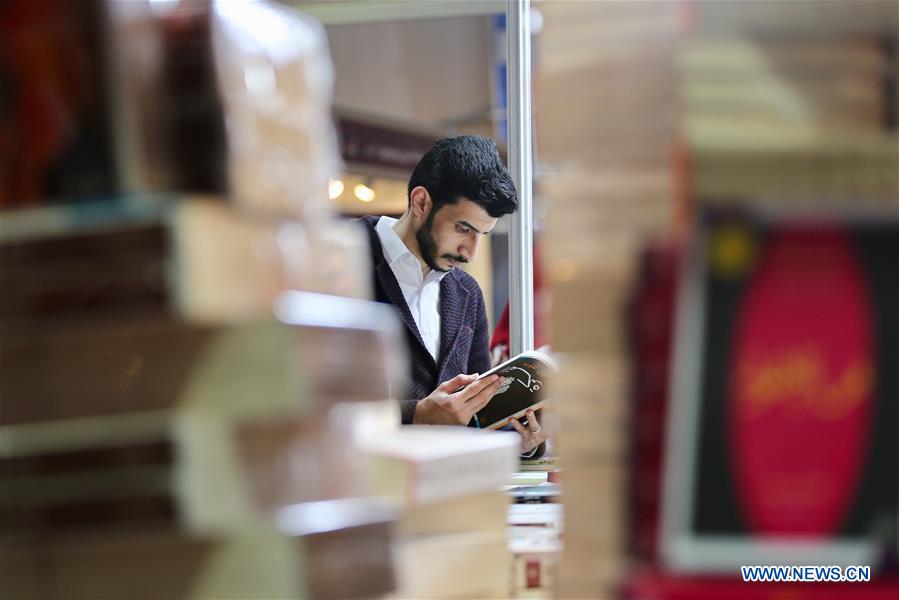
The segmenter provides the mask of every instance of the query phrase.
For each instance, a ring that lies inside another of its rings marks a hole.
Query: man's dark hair
[[[440,140],[422,157],[410,177],[407,194],[411,204],[411,191],[416,187],[421,186],[428,190],[433,202],[433,213],[446,204],[454,204],[464,197],[482,206],[491,217],[497,218],[516,211],[518,202],[516,190],[510,175],[503,165],[495,143],[491,139],[480,136],[465,135]]]

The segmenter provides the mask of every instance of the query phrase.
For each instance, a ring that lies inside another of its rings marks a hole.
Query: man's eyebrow
[[[462,220],[458,220],[457,223],[471,229],[477,233],[483,235],[487,235],[492,232],[492,228],[490,231],[483,232],[479,230],[475,227],[466,221]]]

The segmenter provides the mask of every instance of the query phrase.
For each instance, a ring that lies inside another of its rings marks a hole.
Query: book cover
[[[662,549],[667,567],[679,570],[725,570],[760,560],[810,564],[872,564],[877,550],[871,534],[879,522],[895,522],[899,486],[896,441],[899,436],[899,376],[894,365],[899,350],[899,281],[895,276],[899,267],[899,221],[869,221],[839,217],[809,219],[716,213],[704,215],[701,235],[691,253],[679,309],[671,415],[666,435]]]
[[[549,356],[538,351],[527,351],[501,364],[485,373],[481,377],[497,374],[504,380],[491,400],[477,415],[479,427],[487,429],[497,429],[509,423],[511,419],[523,416],[528,409],[536,410],[542,407],[547,399],[545,395],[545,383],[552,374],[558,371],[558,367]]]

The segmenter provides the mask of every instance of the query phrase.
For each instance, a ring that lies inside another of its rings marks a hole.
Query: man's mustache
[[[443,258],[452,260],[456,262],[463,263],[468,263],[469,261],[465,258],[461,256],[457,255],[453,255],[445,254],[444,253]]]

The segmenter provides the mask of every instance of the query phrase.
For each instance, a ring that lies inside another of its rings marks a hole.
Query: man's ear
[[[410,191],[410,210],[413,216],[418,220],[423,222],[427,217],[433,205],[429,192],[422,186],[417,186]]]

